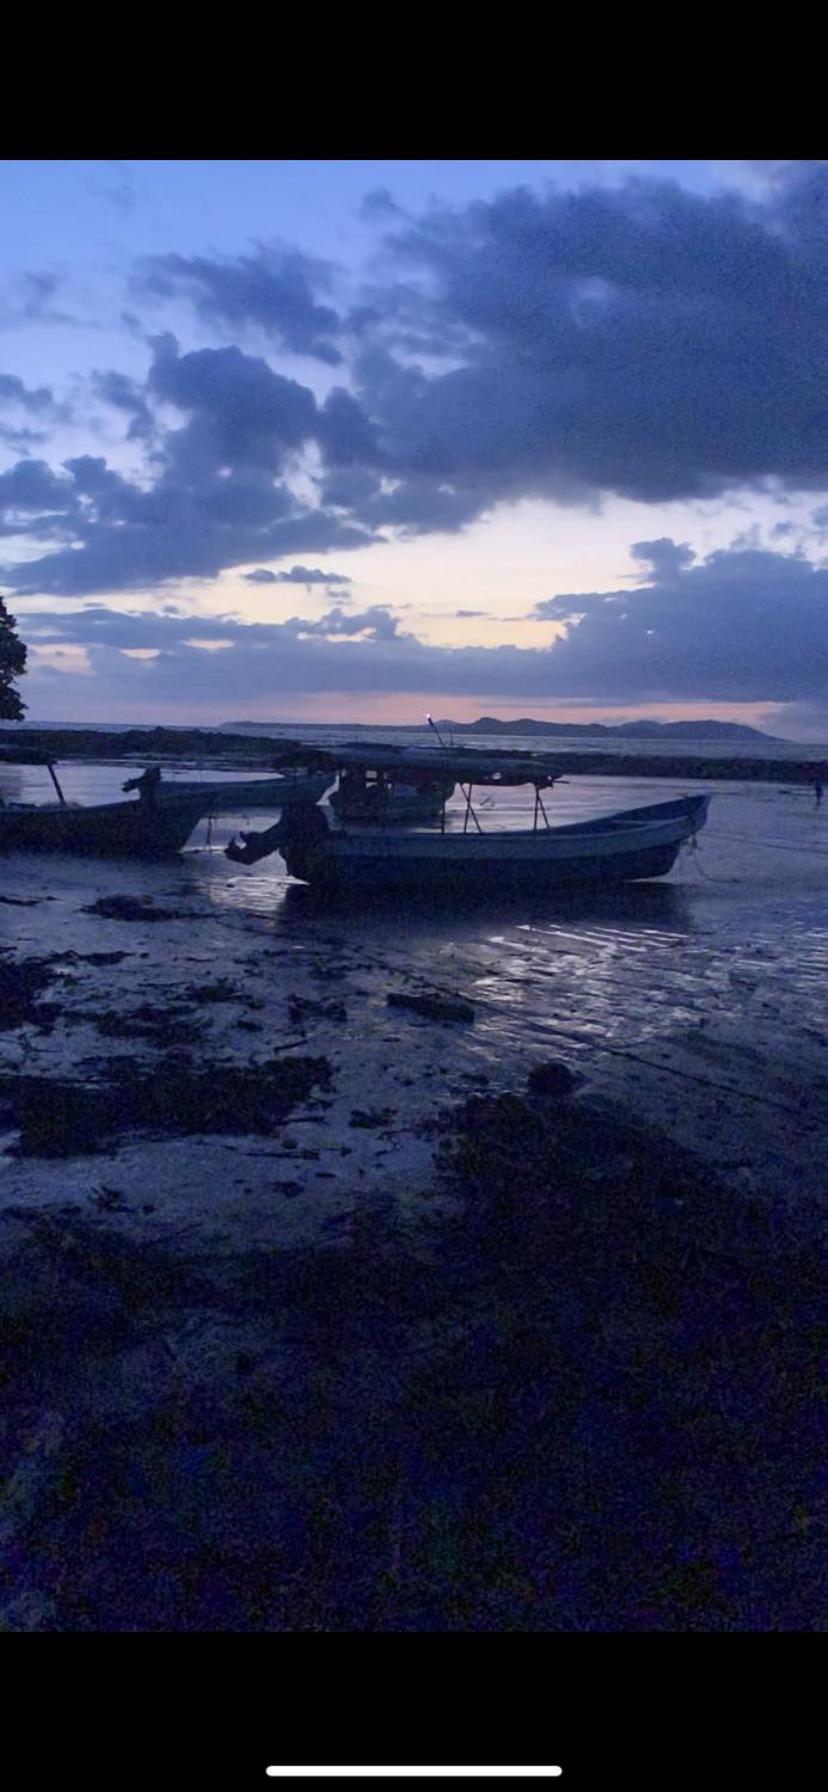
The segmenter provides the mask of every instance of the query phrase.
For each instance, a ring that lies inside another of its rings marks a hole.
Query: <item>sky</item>
[[[710,716],[747,722],[796,739],[828,741],[828,164],[781,161],[248,161],[14,162],[0,163],[0,589],[30,650],[22,691],[31,721],[421,723],[427,712],[466,721],[481,714],[586,721]]]

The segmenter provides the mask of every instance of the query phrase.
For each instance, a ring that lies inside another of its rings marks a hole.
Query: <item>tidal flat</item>
[[[488,897],[474,913],[326,912],[272,860],[247,874],[221,855],[233,818],[201,831],[186,854],[163,866],[5,855],[0,886],[0,1177],[3,1626],[8,1630],[808,1630],[822,1627],[824,1538],[816,1495],[828,1088],[825,1000],[828,826],[808,791],[723,785],[700,843],[665,882],[560,898],[526,912]],[[559,796],[572,814],[648,800],[640,786],[574,780]]]

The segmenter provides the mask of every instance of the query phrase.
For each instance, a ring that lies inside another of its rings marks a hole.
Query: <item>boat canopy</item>
[[[394,775],[408,784],[427,783],[439,778],[453,777],[457,783],[470,785],[503,786],[533,785],[538,789],[550,788],[564,772],[561,763],[541,754],[523,754],[516,752],[484,752],[473,749],[431,748],[392,746],[382,743],[354,743],[326,748],[313,747],[305,743],[292,743],[282,748],[277,762],[280,769],[292,763],[308,765],[311,759],[334,772],[361,769],[366,772],[385,772]]]

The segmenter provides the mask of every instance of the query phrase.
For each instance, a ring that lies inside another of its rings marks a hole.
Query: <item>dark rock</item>
[[[98,1031],[106,1037],[142,1039],[159,1046],[169,1046],[195,1043],[201,1036],[205,1023],[164,1008],[145,1003],[123,1015],[112,1009],[99,1015],[95,1022]]]
[[[388,1125],[393,1117],[393,1109],[353,1109],[349,1121],[349,1127],[363,1129],[373,1129]]]
[[[93,914],[100,917],[126,921],[142,921],[157,922],[187,918],[198,918],[197,911],[158,907],[148,898],[138,898],[128,895],[117,894],[99,898],[96,902],[84,906],[81,912]]]
[[[190,986],[182,992],[183,997],[189,1001],[209,1003],[224,1003],[242,1001],[249,1004],[251,998],[243,997],[227,979],[220,979],[214,983]]]
[[[275,1133],[295,1104],[307,1099],[314,1088],[328,1086],[332,1070],[326,1057],[279,1058],[256,1066],[217,1064],[195,1071],[188,1060],[169,1053],[151,1074],[136,1066],[129,1076],[120,1076],[107,1086],[91,1086],[52,1078],[0,1073],[0,1099],[8,1098],[21,1134],[19,1155],[57,1157],[100,1151],[106,1141],[138,1128],[176,1135],[199,1133]]]
[[[388,1005],[400,1009],[408,1010],[426,1019],[451,1022],[474,1022],[475,1012],[473,1004],[468,1000],[455,995],[449,995],[436,993],[416,994],[390,993],[387,998]]]
[[[558,1061],[552,1060],[537,1065],[530,1071],[527,1081],[527,1087],[530,1094],[547,1097],[562,1098],[571,1094],[577,1085],[578,1079],[566,1065]]]
[[[306,1020],[326,1019],[342,1022],[347,1021],[347,1011],[340,1001],[318,1001],[293,994],[289,998],[289,1017],[292,1025],[302,1025]]]
[[[9,1030],[27,1023],[42,1024],[52,1021],[60,1011],[55,1004],[38,1003],[36,999],[40,991],[53,980],[53,972],[46,963],[40,960],[28,960],[18,963],[0,956],[0,1030]]]
[[[131,952],[124,950],[82,953],[72,950],[56,953],[50,962],[73,963],[87,963],[97,966],[108,966],[123,961],[126,957],[134,956]]]

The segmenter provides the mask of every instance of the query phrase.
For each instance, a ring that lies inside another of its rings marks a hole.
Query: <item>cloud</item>
[[[42,417],[53,417],[57,409],[51,390],[47,388],[30,388],[16,375],[0,373],[0,404],[18,406],[30,413]]]
[[[136,208],[139,203],[139,194],[128,166],[122,162],[112,159],[108,165],[115,179],[114,184],[108,184],[103,180],[93,177],[87,177],[86,184],[91,192],[103,199],[124,217],[130,215]]]
[[[41,463],[21,462],[0,480],[0,500],[31,510],[30,526],[33,536],[61,534],[66,547],[2,569],[5,581],[22,594],[71,595],[160,586],[172,579],[217,576],[223,569],[294,554],[364,546],[377,537],[374,528],[331,509],[312,505],[298,497],[288,480],[297,456],[318,428],[321,414],[311,390],[274,372],[265,361],[233,347],[180,354],[176,339],[167,333],[155,339],[146,390],[153,403],[176,411],[185,421],[156,430],[152,481],[126,478],[97,457],[83,456],[66,462],[60,476]],[[133,406],[135,392],[107,381],[108,395]]]
[[[828,167],[799,165],[756,201],[734,191],[701,196],[664,180],[633,178],[618,187],[538,194],[522,189],[463,207],[437,206],[386,235],[386,249],[410,275],[388,288],[390,324],[383,329],[381,304],[375,303],[372,336],[357,365],[357,397],[380,431],[385,468],[402,479],[419,474],[435,496],[443,480],[480,508],[519,495],[571,501],[610,492],[647,502],[703,497],[773,478],[795,489],[828,485],[828,427],[821,396],[828,367]],[[393,342],[403,294],[409,318],[466,336],[461,364],[434,376],[402,362]]]
[[[284,623],[242,623],[234,619],[145,612],[133,616],[95,605],[66,614],[38,613],[18,621],[33,644],[74,645],[87,649],[105,694],[168,700],[225,704],[232,698],[272,697],[274,701],[299,692],[428,692],[526,701],[580,699],[588,703],[696,700],[804,705],[809,714],[828,707],[828,573],[797,556],[754,550],[721,550],[667,578],[633,590],[564,595],[538,606],[539,613],[568,622],[566,633],[545,647],[434,647],[400,630],[397,618],[381,605],[353,614],[337,606],[316,622],[296,617]],[[158,658],[141,666],[139,676],[122,657],[126,650],[157,650]],[[221,638],[231,645],[207,654],[191,643]]]
[[[382,453],[377,430],[353,396],[343,388],[335,388],[326,399],[319,417],[316,434],[328,462],[340,469],[361,464],[371,466],[382,464]]]
[[[383,606],[372,606],[363,612],[347,613],[338,606],[328,612],[318,622],[301,624],[302,635],[319,635],[327,638],[336,637],[358,637],[375,640],[392,640],[401,638],[397,618]]]
[[[74,483],[71,478],[55,473],[44,460],[27,457],[0,474],[0,535],[18,535],[27,531],[40,538],[57,535],[68,538],[71,534],[77,509]],[[12,569],[8,569],[9,582],[14,582]]]
[[[11,415],[11,419],[0,424],[0,439],[16,452],[28,454],[31,449],[49,440],[50,426],[71,420],[71,409],[66,403],[57,403],[49,387],[28,387],[20,377],[14,374],[0,373],[0,410]],[[30,427],[32,421],[37,424],[37,428]]]
[[[274,372],[263,358],[248,356],[236,347],[200,350],[180,355],[176,338],[168,333],[154,339],[154,355],[147,383],[151,395],[190,415],[190,424],[166,438],[169,463],[185,470],[216,469],[224,465],[262,468],[274,473],[282,469],[287,455],[315,435],[318,405],[311,390]]]
[[[93,389],[97,395],[114,408],[127,414],[131,419],[127,434],[129,439],[142,439],[153,435],[154,418],[143,391],[136,381],[116,370],[110,370],[93,374]]]
[[[50,270],[30,270],[11,276],[0,289],[0,329],[14,329],[34,324],[51,323],[74,325],[79,321],[75,316],[56,307],[54,300],[59,290],[65,283],[62,276]]]
[[[313,289],[330,281],[329,265],[292,248],[260,244],[253,253],[236,257],[184,256],[172,253],[149,258],[135,276],[132,286],[138,295],[159,299],[186,295],[202,318],[244,334],[256,326],[293,354],[306,355],[336,367],[344,357],[332,341],[342,327],[336,310],[317,302]]]
[[[639,558],[649,558],[653,572],[648,583],[636,590],[560,595],[536,606],[535,617],[569,624],[554,650],[555,689],[567,694],[602,699],[695,698],[736,702],[781,702],[828,697],[828,568],[818,567],[799,555],[738,548],[717,551],[696,564],[686,547],[665,540],[638,544]]]
[[[386,223],[391,219],[399,220],[404,213],[388,188],[378,188],[365,195],[361,203],[359,215],[364,222],[373,223],[379,221]]]
[[[265,568],[257,568],[243,575],[244,581],[256,585],[281,584],[298,584],[308,588],[316,584],[335,586],[347,585],[352,582],[347,575],[297,565],[288,570],[276,573]]]
[[[157,588],[174,579],[194,578],[213,579],[227,567],[246,563],[262,555],[275,559],[304,551],[348,550],[371,543],[366,532],[307,509],[277,517],[280,501],[290,510],[287,494],[266,494],[269,516],[263,520],[223,520],[219,508],[224,495],[218,488],[192,495],[176,490],[137,495],[135,521],[96,518],[78,523],[77,534],[83,537],[82,545],[52,552],[29,562],[17,562],[1,570],[2,580],[22,595],[76,596],[122,590]],[[65,533],[65,518],[59,518],[51,531]],[[241,510],[244,492],[237,487],[234,494]],[[50,519],[38,517],[37,527],[40,534]]]
[[[127,437],[145,447],[140,473],[78,471],[84,456],[56,470],[41,510],[19,506],[4,523],[7,535],[28,516],[33,540],[53,549],[7,567],[5,578],[19,593],[90,594],[159,587],[173,579],[215,577],[220,571],[436,532],[457,533],[498,506],[529,498],[596,507],[607,492],[645,503],[708,498],[745,486],[828,492],[828,417],[822,397],[828,372],[828,165],[791,164],[747,189],[703,194],[648,176],[566,190],[511,190],[489,201],[402,212],[376,194],[364,210],[382,234],[387,281],[367,284],[346,316],[329,303],[334,270],[290,247],[258,244],[240,257],[157,255],[135,277],[144,300],[189,299],[199,315],[225,333],[260,332],[269,348],[307,354],[337,369],[337,386],[324,397],[236,343],[185,351],[169,332],[150,338],[151,362],[143,384],[115,369],[95,375],[94,394],[128,419]],[[639,576],[681,590],[694,568],[687,545],[656,539],[635,544]],[[54,275],[32,273],[17,298],[42,311],[53,302]],[[38,417],[42,388],[29,392],[22,428]],[[9,446],[32,445],[15,420]]]
[[[682,571],[694,563],[696,555],[687,543],[676,544],[671,538],[662,537],[651,541],[642,541],[632,544],[630,551],[633,558],[642,562],[644,570],[635,576],[650,583],[652,575],[663,583],[679,578]]]

